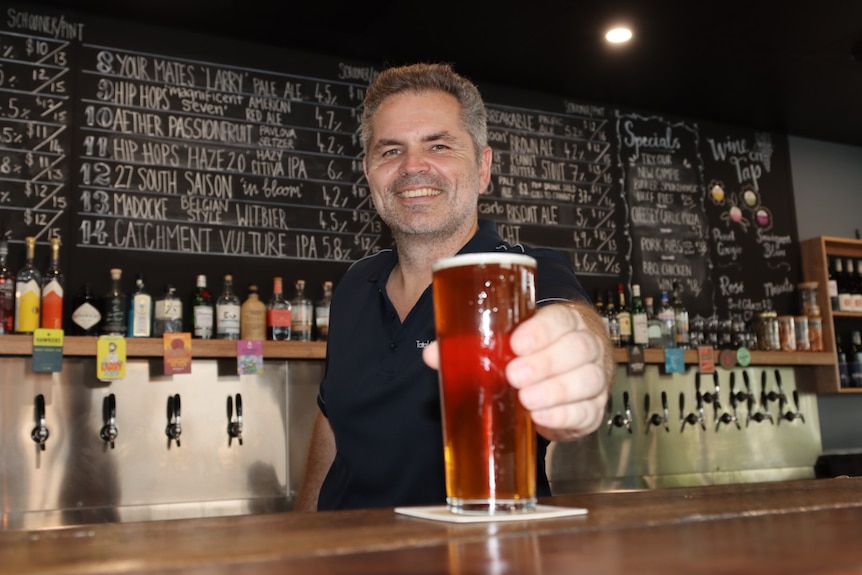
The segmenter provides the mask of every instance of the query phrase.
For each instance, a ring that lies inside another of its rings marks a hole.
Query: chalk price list
[[[116,50],[98,46],[87,46],[82,91],[78,183],[80,188],[78,244],[84,247],[314,260],[355,260],[379,250],[383,226],[373,208],[363,177],[356,129],[364,89],[355,85]]]
[[[24,236],[32,236],[45,243],[52,237],[61,235],[65,225],[68,204],[66,182],[69,170],[69,128],[70,123],[68,42],[41,38],[3,31],[0,35],[0,213],[3,233],[13,241],[23,241]]]

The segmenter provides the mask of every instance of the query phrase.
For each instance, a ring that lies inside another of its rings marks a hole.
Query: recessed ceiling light
[[[606,34],[605,37],[608,42],[618,44],[628,42],[632,37],[632,32],[629,28],[623,27],[618,27],[610,29]]]

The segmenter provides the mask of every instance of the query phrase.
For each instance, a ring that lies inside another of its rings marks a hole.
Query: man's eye
[[[431,149],[437,151],[444,150],[448,148],[449,147],[444,144],[436,144],[432,145]]]
[[[381,154],[382,157],[389,157],[397,155],[400,151],[397,149],[387,149],[389,150],[384,150]]]

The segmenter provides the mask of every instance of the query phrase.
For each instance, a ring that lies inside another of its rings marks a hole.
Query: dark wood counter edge
[[[835,362],[834,355],[828,352],[775,352],[751,351],[752,365],[789,366],[816,366],[831,365]],[[325,359],[326,342],[286,342],[266,341],[262,343],[264,357],[270,359]],[[203,340],[193,339],[192,344],[192,357],[207,358],[236,357],[236,345],[234,341],[226,340]],[[127,357],[163,357],[162,340],[158,338],[126,338]],[[32,335],[0,335],[0,356],[32,355]],[[65,336],[63,350],[64,356],[95,356],[97,337],[75,336]],[[664,364],[664,351],[659,349],[644,349],[644,355],[646,364]],[[615,349],[614,358],[617,363],[624,364],[628,362],[628,351],[624,349]],[[684,354],[686,364],[698,364],[698,350],[686,350]]]
[[[553,536],[562,537],[604,533],[613,538],[615,532],[643,533],[661,527],[682,527],[709,522],[738,521],[771,516],[836,511],[862,507],[862,478],[840,478],[769,483],[664,489],[648,491],[562,495],[541,500],[546,504],[587,508],[590,512],[585,516],[535,521],[459,524],[421,520],[395,514],[391,508],[319,513],[281,513],[268,515],[172,520],[137,523],[87,525],[40,531],[0,531],[0,546],[4,551],[4,568],[21,575],[35,573],[180,572],[184,569],[220,566],[227,573],[231,566],[249,568],[255,564],[304,560],[325,565],[326,558],[479,542],[492,538]]]

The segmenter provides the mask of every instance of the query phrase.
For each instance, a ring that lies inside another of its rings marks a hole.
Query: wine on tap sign
[[[170,281],[185,298],[201,272],[217,290],[223,274],[232,273],[242,295],[248,283],[257,283],[266,298],[273,276],[284,276],[288,294],[295,279],[304,279],[314,299],[327,279],[336,283],[352,262],[392,246],[389,232],[376,214],[364,176],[357,130],[365,89],[380,64],[291,52],[277,48],[14,4],[3,11],[0,27],[0,232],[9,239],[11,264],[21,264],[25,236],[37,237],[37,259],[47,260],[50,237],[61,236],[70,294],[77,294],[84,282],[107,287],[109,267],[121,267],[129,284],[142,272],[155,292]],[[678,284],[692,315],[750,318],[766,308],[794,312],[794,288],[801,278],[786,136],[650,112],[625,109],[484,83],[475,77],[488,106],[489,143],[494,151],[491,185],[479,202],[480,217],[494,220],[505,240],[556,249],[571,261],[590,294],[638,283],[647,297]]]

